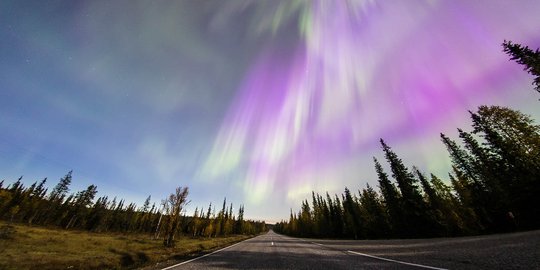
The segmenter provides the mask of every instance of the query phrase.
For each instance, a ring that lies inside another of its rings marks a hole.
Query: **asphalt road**
[[[210,254],[166,268],[171,269],[540,269],[540,231],[471,237],[404,240],[333,240],[301,239],[284,236],[271,232],[242,242]]]

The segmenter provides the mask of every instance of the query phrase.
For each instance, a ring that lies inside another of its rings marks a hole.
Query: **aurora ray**
[[[378,155],[377,141],[380,137],[387,139],[399,150],[407,149],[424,168],[440,173],[448,169],[446,154],[438,141],[438,132],[454,129],[466,121],[466,110],[487,102],[498,103],[511,100],[515,93],[507,90],[523,87],[523,80],[501,52],[500,43],[506,38],[538,46],[540,36],[533,29],[540,27],[540,23],[531,12],[518,17],[512,15],[523,9],[513,4],[485,5],[463,1],[419,1],[403,3],[387,3],[372,1],[297,1],[282,3],[274,8],[273,17],[260,19],[269,23],[266,28],[275,31],[287,25],[286,21],[297,15],[301,40],[295,47],[281,48],[266,47],[248,73],[224,122],[201,174],[216,179],[236,170],[244,170],[242,182],[245,194],[253,202],[263,202],[281,192],[292,202],[305,198],[311,190],[340,190],[347,184],[375,179],[374,174],[360,174],[358,163],[370,163],[371,156]],[[528,1],[529,9],[540,10],[540,4]]]

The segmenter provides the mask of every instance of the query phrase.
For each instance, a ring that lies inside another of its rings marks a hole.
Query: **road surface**
[[[540,231],[524,232],[519,233],[469,237],[408,240],[326,240],[293,238],[277,234],[271,231],[266,234],[241,242],[210,254],[177,264],[164,269],[170,270],[175,269],[540,269]]]

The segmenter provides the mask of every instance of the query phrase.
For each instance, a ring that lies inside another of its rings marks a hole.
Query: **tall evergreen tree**
[[[400,195],[397,189],[394,184],[389,181],[388,175],[384,171],[381,165],[377,159],[373,157],[374,162],[376,171],[378,176],[379,188],[382,194],[384,201],[390,220],[390,224],[392,229],[396,234],[400,235],[404,234],[402,223],[404,222],[402,214],[400,203]]]
[[[444,134],[440,133],[441,140],[446,147],[449,153],[452,163],[456,170],[460,170],[464,176],[466,176],[470,181],[475,183],[480,186],[479,181],[480,176],[479,176],[472,158],[471,155],[464,150],[454,141],[449,138]]]
[[[44,210],[45,210],[46,206],[45,196],[47,192],[47,190],[44,186],[48,178],[44,178],[37,186],[33,191],[31,196],[30,201],[31,206],[28,213],[27,220],[28,224],[32,224],[36,218],[39,219],[39,216],[42,215]]]
[[[392,173],[393,178],[397,181],[403,200],[409,200],[411,203],[421,205],[422,203],[422,197],[418,189],[417,181],[404,165],[402,161],[391,149],[384,141],[382,138],[380,142],[386,158],[390,166]]]
[[[238,212],[238,216],[236,221],[235,230],[236,233],[239,234],[243,233],[244,214],[244,206],[242,205],[240,205]]]
[[[540,93],[540,50],[538,49],[534,51],[526,46],[521,46],[523,45],[513,43],[505,40],[502,45],[503,47],[503,51],[509,55],[511,59],[524,66],[524,70],[535,77],[533,81],[533,85],[535,85],[535,90]]]
[[[69,185],[71,184],[72,178],[72,172],[74,171],[69,171],[64,177],[60,179],[59,183],[54,187],[49,196],[49,200],[54,202],[55,201],[62,202],[66,195],[69,191]]]
[[[78,192],[75,196],[73,206],[70,211],[70,216],[69,220],[65,226],[66,230],[67,229],[75,225],[75,222],[80,221],[83,227],[86,225],[84,220],[86,217],[92,202],[94,198],[97,193],[97,186],[93,185],[89,185],[86,190]]]
[[[405,230],[404,231],[408,237],[413,237],[424,234],[432,227],[431,221],[426,214],[426,209],[427,209],[417,185],[418,180],[410,173],[401,160],[382,139],[380,141],[381,145],[391,169],[393,178],[395,179],[401,192],[401,206],[405,215],[404,219],[407,222],[403,224]]]
[[[302,201],[302,204],[300,212],[298,216],[298,229],[300,234],[299,235],[304,237],[311,236],[312,232],[312,225],[311,210],[308,202],[305,200],[306,201]]]
[[[348,188],[346,188],[342,199],[343,203],[343,213],[345,224],[345,234],[349,237],[353,237],[354,239],[358,239],[363,237],[362,232],[362,227],[363,223],[358,203],[353,198]]]
[[[491,183],[497,196],[502,198],[504,203],[501,210],[506,213],[513,212],[512,216],[519,216],[524,227],[533,227],[540,226],[540,210],[532,209],[528,206],[540,204],[539,194],[540,190],[540,126],[535,124],[529,116],[514,110],[498,106],[480,106],[476,113],[471,113],[475,133],[484,138],[486,148],[490,150],[492,158],[491,176],[498,181]]]
[[[365,231],[363,235],[367,238],[387,238],[391,236],[390,226],[388,222],[388,216],[383,205],[380,200],[379,196],[375,190],[367,183],[367,187],[361,192],[360,196],[360,200],[363,219],[365,223],[364,228]]]

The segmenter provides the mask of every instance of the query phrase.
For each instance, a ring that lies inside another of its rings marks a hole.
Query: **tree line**
[[[361,239],[384,238],[409,238],[468,235],[540,228],[540,152],[540,127],[531,117],[516,110],[498,106],[480,106],[476,112],[469,111],[472,124],[471,131],[457,130],[460,138],[456,141],[441,133],[441,141],[446,146],[451,160],[452,168],[447,182],[432,173],[428,175],[415,167],[410,170],[382,138],[380,144],[391,173],[391,178],[377,158],[373,158],[375,170],[378,176],[378,192],[370,185],[354,194],[346,187],[343,194],[334,196],[312,193],[311,204],[305,199],[298,214],[292,211],[288,221],[279,222],[273,229],[278,232],[301,237],[328,237]],[[504,51],[520,64],[525,66],[525,70],[535,77],[533,83],[536,91],[540,92],[540,50],[534,51],[525,46],[507,41],[503,42]]]
[[[22,182],[22,177],[4,188],[4,180],[0,181],[0,219],[12,222],[25,223],[29,225],[52,226],[64,229],[75,229],[100,232],[143,233],[152,234],[154,238],[163,238],[165,246],[173,246],[175,237],[182,235],[197,237],[217,237],[235,234],[256,234],[266,231],[266,224],[262,221],[244,220],[244,205],[240,206],[237,216],[233,212],[232,202],[228,208],[224,198],[223,207],[216,215],[216,209],[210,204],[205,214],[202,208],[197,208],[191,217],[185,213],[185,208],[189,202],[187,198],[189,191],[188,187],[179,187],[158,205],[152,203],[150,195],[141,207],[137,207],[135,203],[126,203],[125,200],[103,196],[94,201],[97,194],[97,185],[90,185],[84,190],[69,194],[72,177],[72,170],[66,174],[49,193],[46,187],[47,178],[26,187]]]

